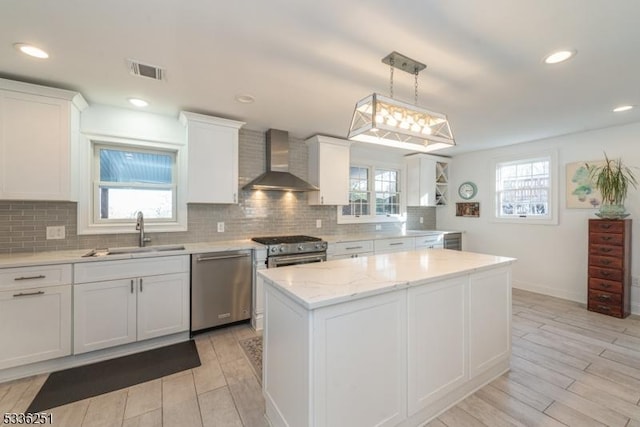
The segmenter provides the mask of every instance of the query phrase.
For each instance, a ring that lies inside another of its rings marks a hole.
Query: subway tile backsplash
[[[288,234],[331,235],[371,232],[375,231],[375,224],[338,225],[336,206],[308,206],[306,193],[240,191],[238,205],[190,204],[188,208],[188,232],[148,233],[152,244],[187,243],[241,239],[265,235]],[[76,235],[77,205],[73,202],[54,202],[8,201],[0,200],[0,253],[29,252],[137,245],[137,234],[132,223],[132,234]],[[263,132],[242,129],[240,133],[239,183],[241,187],[266,169],[265,136]],[[290,138],[290,171],[300,177],[307,180],[307,146],[302,140]],[[407,229],[435,229],[435,208],[409,207]],[[46,226],[65,226],[65,240],[46,240]],[[382,223],[382,231],[395,231],[400,228],[400,224]],[[225,233],[217,233],[217,222],[225,222]],[[319,218],[322,222],[322,228],[316,228],[316,222]],[[423,224],[419,223],[419,217],[423,217]]]

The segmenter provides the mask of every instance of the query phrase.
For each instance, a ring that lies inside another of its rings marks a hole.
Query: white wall
[[[611,158],[621,157],[628,166],[640,167],[640,123],[569,135],[496,149],[469,153],[455,156],[450,168],[450,188],[453,204],[437,209],[437,224],[439,229],[464,230],[464,250],[514,257],[519,259],[514,266],[513,274],[515,287],[585,303],[587,299],[587,272],[588,218],[595,218],[594,209],[567,209],[565,199],[566,191],[565,168],[567,163],[604,159],[603,151]],[[545,149],[556,149],[558,154],[559,189],[558,194],[559,218],[558,225],[530,225],[495,223],[491,221],[490,209],[494,206],[491,197],[494,175],[490,168],[491,159],[504,156],[531,153]],[[462,202],[457,193],[458,186],[465,181],[472,181],[478,186],[478,194],[474,200],[480,202],[480,218],[455,217],[455,202]],[[632,235],[632,248],[640,252],[640,190],[631,190],[625,205],[633,220]],[[640,287],[632,286],[632,312],[640,315]],[[632,276],[640,277],[640,257],[634,256],[632,250]],[[640,179],[640,168],[635,172]]]

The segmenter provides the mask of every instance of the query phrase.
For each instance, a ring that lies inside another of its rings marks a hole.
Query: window
[[[367,166],[354,166],[350,167],[349,205],[338,207],[339,223],[352,222],[378,222],[391,220],[395,221],[399,220],[401,210],[400,201],[400,171],[392,169]]]
[[[135,218],[138,211],[142,211],[147,222],[176,221],[176,190],[175,175],[176,153],[172,151],[159,151],[129,146],[125,148],[94,144],[94,166],[96,179],[94,183],[94,222],[130,222]]]
[[[554,180],[555,154],[545,154],[543,155],[495,162],[495,219],[513,222],[525,222],[547,224],[557,224],[556,215],[557,208],[556,203],[557,197]]]

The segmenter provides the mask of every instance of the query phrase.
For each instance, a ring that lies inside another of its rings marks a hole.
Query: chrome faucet
[[[138,211],[136,221],[136,230],[140,231],[139,236],[139,245],[140,247],[144,247],[146,243],[151,241],[151,238],[147,237],[145,237],[144,228],[144,219],[142,211]]]

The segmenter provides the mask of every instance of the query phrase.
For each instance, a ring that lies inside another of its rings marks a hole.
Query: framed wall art
[[[479,202],[463,202],[461,203],[456,203],[456,216],[469,217],[479,217],[480,213]]]
[[[590,181],[586,164],[601,165],[604,161],[583,161],[566,164],[566,208],[571,209],[593,209],[599,207],[602,199],[600,193]]]

